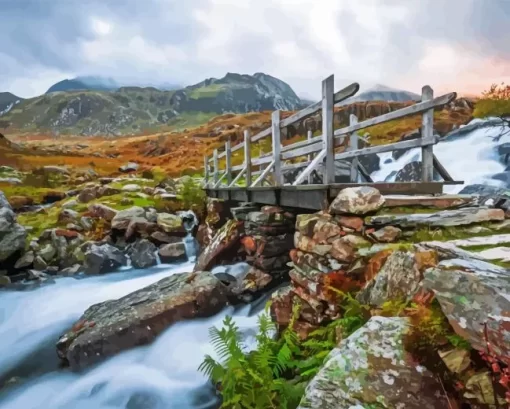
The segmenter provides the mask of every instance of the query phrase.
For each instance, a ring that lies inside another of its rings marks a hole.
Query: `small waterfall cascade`
[[[195,262],[197,257],[198,246],[197,242],[192,233],[194,228],[198,225],[198,220],[194,212],[190,210],[186,211],[182,211],[178,213],[183,221],[183,225],[187,233],[186,237],[182,240],[185,246],[186,252],[187,257],[190,262]]]

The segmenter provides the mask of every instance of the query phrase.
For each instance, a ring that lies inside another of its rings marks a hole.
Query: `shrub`
[[[191,178],[184,178],[180,187],[177,195],[180,200],[182,200],[184,208],[192,210],[197,214],[201,214],[204,212],[206,203],[206,196],[205,192],[202,188],[198,182]]]

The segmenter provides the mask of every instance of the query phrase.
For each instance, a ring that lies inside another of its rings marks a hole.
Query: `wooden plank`
[[[372,179],[370,174],[364,166],[360,163],[358,163],[358,169],[360,174],[365,178],[366,182],[371,183],[373,183],[373,179]]]
[[[260,176],[253,182],[252,186],[256,186],[260,184],[267,176],[271,171],[274,165],[274,161],[273,161],[262,171],[260,171]]]
[[[324,145],[322,140],[311,145],[303,146],[299,148],[292,150],[284,151],[281,155],[283,160],[286,160],[306,155],[319,152],[324,149]]]
[[[391,144],[385,145],[373,146],[361,149],[339,153],[335,155],[335,160],[342,160],[365,155],[378,153],[389,152],[397,150],[401,150],[410,149],[423,146],[423,142],[432,145],[437,143],[438,139],[434,138],[433,140],[426,141],[419,139],[398,142]]]
[[[265,156],[256,158],[252,158],[251,161],[252,166],[264,165],[273,161],[273,157],[269,155],[267,156]]]
[[[433,145],[422,145],[422,182],[429,182],[433,180]],[[423,113],[422,117],[421,138],[423,141],[434,140],[433,131],[433,116],[434,110],[430,109]],[[433,99],[433,89],[429,86],[424,86],[422,89],[422,102],[426,102]]]
[[[358,170],[359,160],[357,157],[353,157],[351,163],[350,181],[354,183],[358,181],[359,175]],[[350,135],[350,150],[358,150],[358,136],[355,132]],[[350,114],[350,125],[354,125],[358,123],[358,118],[354,114]]]
[[[219,177],[218,181],[214,184],[214,188],[218,188],[221,185],[222,181],[226,176],[226,172],[223,172],[221,176]]]
[[[244,142],[243,142],[239,144],[238,144],[231,148],[231,152],[234,152],[240,150],[244,148]]]
[[[217,185],[216,184],[218,181],[219,164],[218,163],[218,151],[216,148],[213,153],[213,185]]]
[[[325,168],[323,178],[324,183],[327,184],[333,183],[335,179],[335,167],[334,163],[335,159],[334,144],[333,113],[334,115],[334,76],[332,75],[322,81],[322,134],[324,143],[325,159]]]
[[[277,110],[272,113],[272,154],[274,165],[274,175],[275,185],[278,186],[283,185],[283,176],[281,170],[281,145],[280,122],[280,112],[281,111]]]
[[[260,132],[251,138],[251,142],[256,142],[270,135],[271,135],[271,127]]]
[[[207,187],[209,183],[209,161],[207,155],[205,155],[204,158],[204,186]]]
[[[244,134],[244,162],[246,170],[245,169],[246,179],[246,185],[248,188],[251,184],[251,146],[250,131],[245,129]]]
[[[432,154],[433,160],[433,166],[442,178],[446,181],[452,181],[454,180],[437,158],[434,154]]]
[[[231,167],[233,168],[231,168],[233,172],[241,170],[245,168],[244,162],[243,164],[234,166]]]
[[[312,139],[313,135],[312,131],[310,130],[308,130],[307,133],[307,140],[309,141]],[[308,176],[308,184],[311,184],[312,182],[312,176],[311,172]],[[309,154],[308,157],[308,161],[312,161],[314,156],[313,154]]]
[[[230,182],[229,187],[231,187],[235,186],[235,185],[244,174],[246,172],[246,168],[247,167],[243,166],[242,170],[241,170],[231,183]]]
[[[295,181],[291,184],[294,186],[301,184],[303,181],[307,179],[309,174],[315,169],[317,165],[323,161],[326,156],[326,151],[324,148],[310,163],[303,172],[299,174]]]
[[[280,121],[280,128],[283,128],[296,122],[308,117],[321,110],[322,106],[322,101],[319,101],[284,119]],[[339,104],[348,98],[354,95],[358,92],[359,88],[359,83],[353,83],[334,94],[334,103],[335,105]]]
[[[232,180],[232,165],[231,161],[232,157],[231,148],[231,143],[230,139],[228,139],[225,145],[226,159],[226,182],[229,186]]]
[[[372,126],[408,116],[424,112],[432,108],[444,105],[452,101],[456,98],[456,93],[454,92],[433,99],[429,101],[418,103],[414,105],[363,121],[357,124],[339,129],[334,132],[335,137],[337,137],[348,134]]]

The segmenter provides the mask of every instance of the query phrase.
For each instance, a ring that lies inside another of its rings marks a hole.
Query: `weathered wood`
[[[263,165],[269,163],[273,161],[273,157],[270,155],[266,156],[256,158],[252,158],[251,161],[252,166],[256,166]]]
[[[264,170],[260,171],[259,170],[260,174],[259,177],[253,182],[252,186],[256,186],[262,183],[262,182],[267,176],[271,171],[274,165],[274,161],[273,160]]]
[[[231,159],[232,161],[231,143],[230,139],[228,139],[225,145],[226,159],[226,170],[225,168],[226,174],[226,182],[229,186],[232,180],[232,166]]]
[[[433,145],[422,145],[422,182],[429,182],[433,180]],[[423,113],[422,117],[421,138],[424,141],[434,140],[433,131],[433,116],[434,110],[431,108]],[[433,89],[429,86],[424,86],[422,89],[422,102],[426,102],[433,99]]]
[[[233,172],[239,171],[245,168],[245,164],[244,163],[239,165],[233,166],[231,167],[233,168],[231,168]]]
[[[284,119],[280,121],[280,128],[283,128],[296,122],[304,119],[308,117],[321,110],[322,106],[322,101],[319,101]],[[348,98],[354,95],[358,92],[359,88],[359,83],[353,83],[348,86],[334,94],[334,103],[335,105],[339,104]]]
[[[322,140],[311,145],[303,146],[299,148],[292,150],[287,150],[281,154],[283,160],[287,160],[306,155],[319,152],[324,149],[324,145]]]
[[[245,173],[246,171],[246,166],[243,166],[241,171],[237,174],[233,181],[229,184],[229,187],[233,187]]]
[[[218,151],[216,148],[213,153],[213,185],[217,185],[216,184],[218,181],[219,164],[218,163]]]
[[[322,132],[325,154],[325,168],[323,178],[325,184],[333,183],[335,179],[335,168],[334,163],[335,159],[334,146],[333,118],[334,110],[334,76],[332,75],[322,82]]]
[[[437,141],[436,139],[425,141],[421,139],[412,140],[397,142],[392,144],[375,146],[365,148],[356,150],[339,153],[335,155],[335,160],[340,160],[372,154],[378,153],[389,152],[397,150],[403,150],[410,149],[423,146],[423,142],[424,143],[431,145],[435,144]]]
[[[335,137],[337,137],[348,134],[372,126],[387,122],[393,120],[424,112],[432,108],[441,106],[453,101],[456,97],[456,93],[451,93],[438,97],[429,101],[417,103],[417,104],[376,117],[368,119],[357,124],[339,129],[334,132]]]
[[[231,152],[234,152],[240,150],[244,148],[244,141],[240,143],[241,144],[236,145],[231,148]]]
[[[226,176],[226,172],[223,172],[219,178],[218,179],[218,180],[214,185],[215,188],[219,187],[222,183],[223,180]]]
[[[207,187],[208,187],[209,181],[209,161],[207,156],[208,155],[204,156],[204,186]]]
[[[433,153],[433,166],[442,178],[446,181],[452,181],[454,180],[437,158]]]
[[[353,157],[351,163],[350,181],[354,183],[358,182],[359,175],[358,170],[359,161],[357,157]],[[354,131],[350,136],[350,150],[358,150],[358,136]],[[354,125],[358,123],[358,118],[354,114],[350,114],[350,125]]]
[[[280,112],[281,111],[277,110],[272,113],[272,153],[274,165],[274,175],[275,185],[278,186],[283,185],[283,176],[281,170],[281,145],[280,122]]]
[[[309,141],[312,139],[313,135],[312,131],[310,130],[308,130],[307,133],[307,140]],[[311,172],[308,176],[308,184],[311,184],[312,182],[312,176]],[[313,154],[309,154],[308,157],[308,161],[312,161],[314,156]]]
[[[251,142],[256,142],[262,139],[271,135],[271,127],[268,128],[260,132],[251,138]]]
[[[300,173],[292,185],[295,186],[300,184],[305,180],[307,179],[309,174],[316,168],[318,164],[322,162],[326,156],[326,151],[324,148],[310,163],[302,173]]]
[[[251,184],[251,173],[252,169],[251,168],[251,146],[250,131],[245,129],[244,134],[244,162],[246,170],[245,169],[246,181],[246,185],[248,188]]]
[[[372,179],[370,174],[364,166],[360,163],[358,163],[358,170],[361,175],[365,178],[366,182],[371,183],[373,183],[373,179]]]

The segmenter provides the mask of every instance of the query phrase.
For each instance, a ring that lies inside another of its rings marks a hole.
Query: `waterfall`
[[[187,259],[191,262],[195,262],[197,257],[198,245],[196,240],[192,234],[193,229],[198,225],[198,220],[194,212],[190,210],[186,211],[182,211],[178,213],[183,221],[183,225],[187,233],[186,237],[182,240],[185,246]]]

